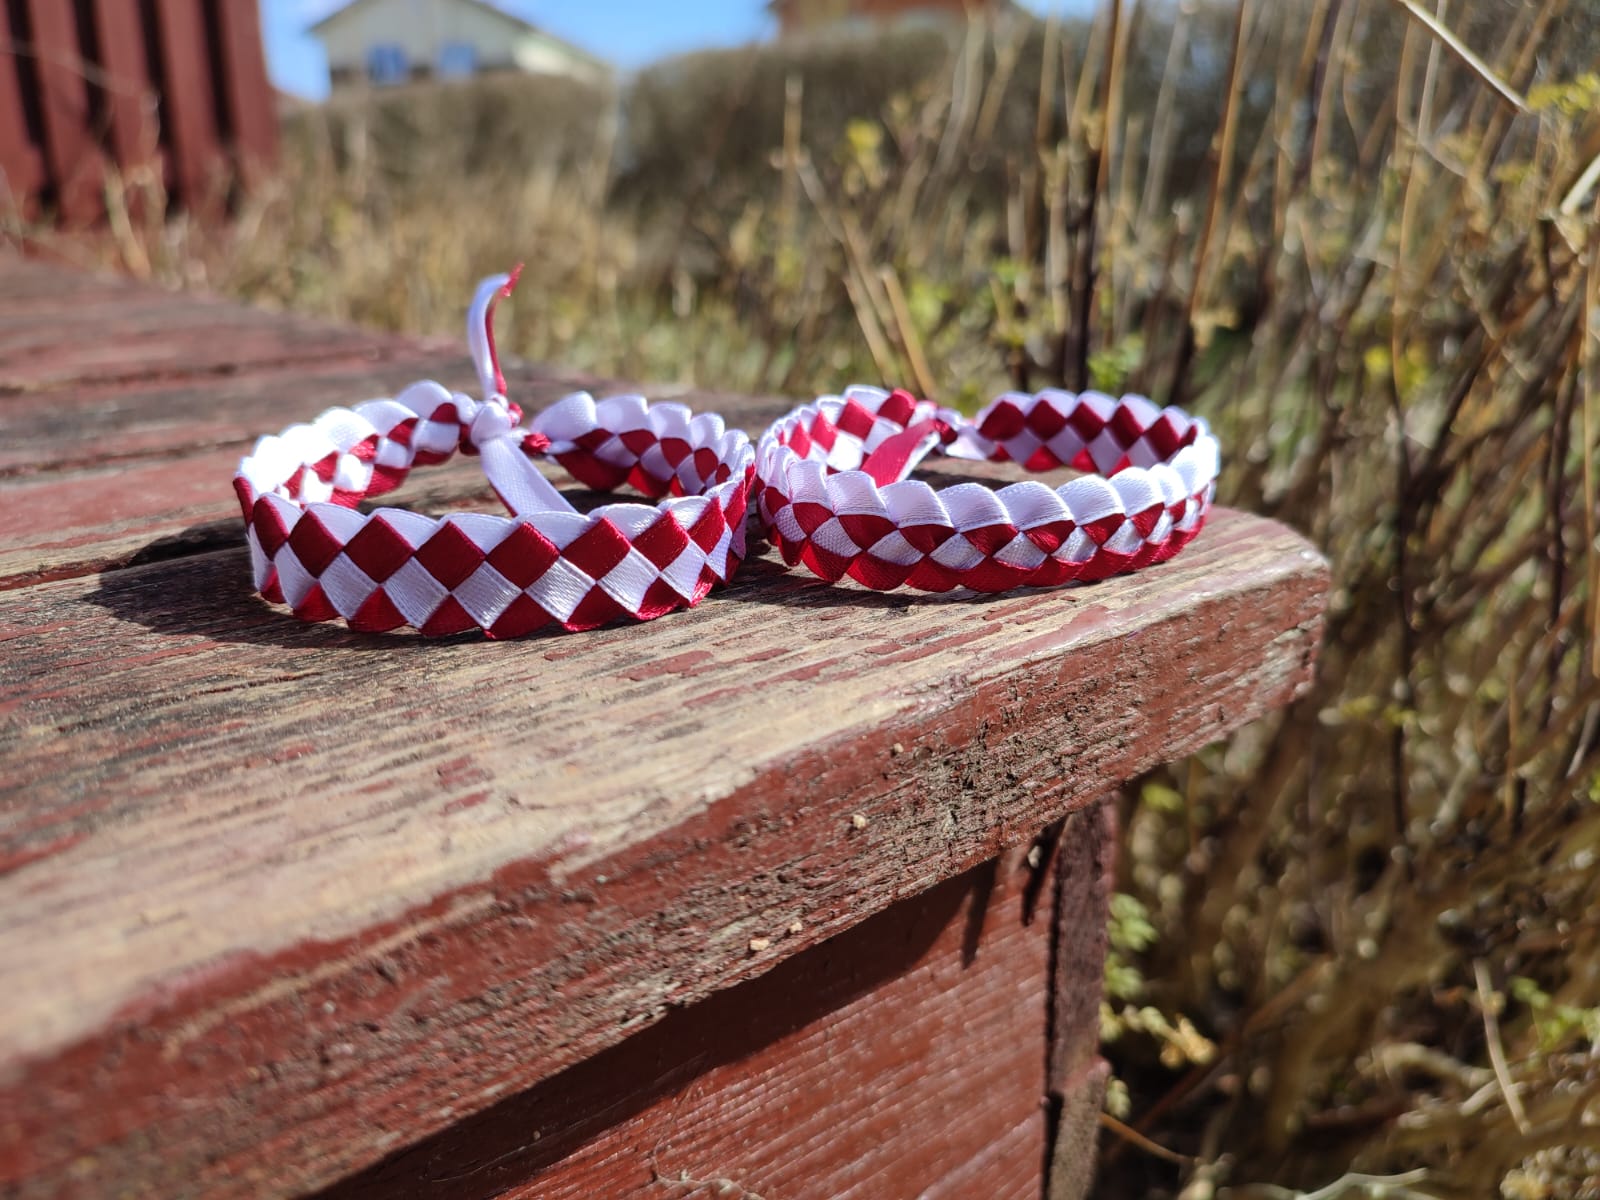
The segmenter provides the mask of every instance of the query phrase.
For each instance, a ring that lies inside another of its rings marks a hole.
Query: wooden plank
[[[132,299],[114,295],[80,302],[70,313],[19,314],[7,317],[0,328],[0,386],[15,389],[38,386],[46,380],[60,385],[130,377],[150,361],[172,361],[181,369],[187,355],[197,354],[196,374],[209,368],[205,364],[227,362],[234,338],[259,330],[278,330],[286,351],[292,349],[291,338],[302,337],[312,346],[328,343],[365,347],[403,341],[302,317],[233,305],[209,297],[149,291]],[[206,340],[221,340],[220,352],[209,356],[202,353]],[[38,359],[59,359],[46,369],[34,366]],[[143,348],[152,341],[160,344],[155,352]],[[267,363],[282,364],[283,356]]]
[[[94,470],[146,459],[179,458],[219,448],[248,447],[255,439],[328,407],[393,393],[418,378],[444,376],[436,370],[438,354],[398,341],[373,340],[365,345],[354,343],[348,356],[320,362],[264,364],[235,374],[189,376],[132,383],[87,383],[47,393],[22,394],[0,399],[0,479]],[[471,368],[441,379],[449,386],[466,385]],[[561,387],[530,378],[525,387]],[[160,516],[159,495],[152,498],[151,516]]]
[[[261,36],[260,17],[256,0],[236,0],[232,3],[219,6],[216,11],[223,57],[223,77],[217,85],[225,90],[232,121],[231,137],[236,160],[247,182],[276,158],[278,132],[275,93],[269,82]]]
[[[0,203],[18,208],[24,217],[31,217],[34,211],[32,199],[44,182],[43,160],[38,147],[31,140],[25,118],[16,49],[8,49],[0,53]],[[0,20],[0,33],[9,42],[9,27]],[[4,5],[0,3],[0,17],[4,17]]]
[[[84,58],[80,44],[72,5],[58,0],[26,0],[41,94],[40,100],[45,139],[45,162],[56,193],[56,205],[63,221],[69,224],[87,224],[99,218],[103,209],[99,190],[103,176],[103,162],[92,130]]]
[[[1186,752],[1283,703],[1308,683],[1327,583],[1326,566],[1298,537],[1269,522],[1223,510],[1192,547],[1163,567],[1090,587],[975,599],[871,594],[806,580],[760,560],[700,609],[641,626],[507,644],[370,637],[296,624],[249,595],[244,554],[211,553],[6,594],[0,601],[0,744],[5,746],[0,927],[0,1182],[19,1196],[47,1195],[69,1166],[84,1191],[125,1189],[172,1197],[292,1192],[329,1182],[595,1054],[679,1007],[731,986],[1001,852],[1143,769]],[[404,1089],[404,1125],[367,1120],[367,1105],[390,1088]]]
[[[104,317],[80,311],[70,318],[8,319],[0,326],[0,396],[95,384],[192,377],[208,373],[225,374],[292,361],[307,365],[365,355],[386,343],[401,346],[404,340],[303,318],[188,297],[176,297],[164,304],[118,304]]]
[[[138,5],[127,0],[92,0],[90,9],[98,40],[107,117],[106,142],[118,169],[126,173],[157,162],[159,155],[159,97],[151,77]]]
[[[79,297],[115,291],[130,297],[152,293],[157,289],[121,276],[93,273],[41,258],[26,258],[0,247],[0,315],[8,316],[32,311],[35,305],[44,306],[50,310],[69,311]]]
[[[245,445],[331,407],[388,395],[419,379],[435,379],[448,387],[477,392],[477,378],[462,355],[441,356],[437,350],[405,339],[353,334],[342,353],[323,359],[258,363],[230,373],[198,373],[134,381],[70,381],[51,391],[0,395],[0,478],[64,470],[90,469],[135,458],[179,457],[225,445]],[[620,385],[578,372],[559,373],[547,368],[507,363],[504,371],[517,401],[535,410],[574,390],[615,391]],[[751,401],[743,398],[734,411],[751,412]],[[149,513],[158,518],[162,512],[156,495]],[[774,411],[779,402],[763,403],[760,412]]]
[[[1050,922],[1026,923],[1025,901],[1031,872],[1015,852],[899,904],[758,978],[663,1019],[658,1025],[323,1194],[319,1200],[452,1196],[460,1200],[621,1200],[628,1197],[755,1195],[796,1200],[920,1196],[935,1200],[1039,1200],[1044,1141],[1043,1089]],[[375,1093],[369,1116],[401,1122],[402,1093]],[[1085,990],[1098,992],[1094,971]]]
[[[213,191],[225,164],[222,147],[201,0],[154,0],[158,40],[162,63],[162,118],[169,132],[177,196],[184,205],[204,210],[222,198]]]
[[[96,342],[120,335],[149,338],[156,335],[181,347],[194,340],[184,336],[192,326],[207,327],[225,336],[229,329],[254,327],[298,320],[309,327],[309,320],[232,304],[208,296],[149,288],[132,292],[108,291],[100,294],[82,293],[69,304],[32,308],[15,298],[8,298],[5,318],[0,330],[0,378],[16,381],[28,362],[30,346],[53,354],[63,348],[91,348]],[[79,382],[78,377],[63,375],[64,382]],[[336,323],[324,322],[324,327],[338,329]]]
[[[1102,1110],[1109,1066],[1099,1055],[1101,988],[1085,988],[1084,979],[1102,980],[1108,944],[1107,914],[1115,875],[1114,854],[1118,843],[1114,804],[1106,801],[1070,815],[1063,825],[1058,846],[1058,885],[1054,899],[1054,952],[1051,965],[1049,1040],[1047,1059],[1047,1095],[1050,1115],[1048,1180],[1044,1200],[1085,1200],[1093,1185],[1099,1114]]]
[[[242,543],[242,526],[237,503],[227,489],[246,444],[224,445],[181,458],[137,455],[88,470],[0,479],[0,591],[100,572],[201,551],[235,548]],[[422,511],[504,511],[473,460],[464,457],[443,468],[429,472],[421,485],[408,488],[406,501]],[[547,472],[558,483],[571,481],[553,469]],[[159,498],[160,515],[150,516],[153,498]]]

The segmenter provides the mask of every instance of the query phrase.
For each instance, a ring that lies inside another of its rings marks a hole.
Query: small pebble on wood
[[[771,939],[766,937],[757,937],[751,939],[749,943],[749,950],[753,953],[757,953],[765,951],[771,947],[772,943]]]

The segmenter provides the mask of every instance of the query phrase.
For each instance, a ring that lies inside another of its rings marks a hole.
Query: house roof
[[[455,3],[465,3],[481,9],[485,9],[509,23],[516,25],[529,32],[539,33],[550,36],[532,23],[485,0],[450,0]],[[370,4],[374,0],[348,0],[348,1],[310,26],[307,31],[314,34],[344,17]]]
[[[449,0],[450,3],[467,4],[490,13],[527,33],[534,34],[559,46],[574,57],[588,62],[598,67],[610,69],[610,65],[605,60],[570,42],[554,35],[534,24],[486,0]],[[348,15],[376,1],[372,0],[349,0],[341,6],[308,27],[307,33],[316,34]]]
[[[949,10],[957,8],[997,8],[1003,10],[1017,7],[1013,0],[926,0],[922,4],[914,3],[897,6],[891,13],[886,10],[884,15],[908,15],[920,10]],[[767,0],[766,7],[768,12],[780,16],[786,11],[815,0]],[[845,16],[854,15],[864,6],[857,0],[847,0],[843,7]]]

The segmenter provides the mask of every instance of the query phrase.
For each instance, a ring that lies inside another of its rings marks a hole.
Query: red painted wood
[[[276,157],[278,135],[275,96],[268,77],[260,29],[260,16],[256,0],[231,0],[216,10],[224,61],[223,78],[216,82],[225,91],[232,120],[231,139],[237,161],[247,180]]]
[[[24,6],[31,28],[30,58],[37,76],[44,145],[34,145],[24,118],[22,79],[11,55],[0,57],[0,162],[9,192],[26,204],[43,188],[54,188],[62,218],[75,224],[99,219],[103,210],[102,184],[108,160],[126,172],[156,165],[172,193],[184,203],[206,206],[222,198],[217,189],[232,162],[252,174],[275,157],[277,135],[275,95],[267,78],[256,0],[153,0],[155,45],[146,45],[147,29],[137,0],[88,0],[82,10],[92,24],[97,61],[90,63],[80,42],[77,0],[14,0]],[[164,94],[157,95],[149,63],[159,61]],[[215,21],[216,60],[207,33],[207,19]],[[91,107],[91,95],[104,104],[101,114]]]
[[[130,299],[149,300],[154,288],[122,276],[93,274],[59,261],[52,261],[44,256],[25,258],[13,251],[0,248],[0,316],[8,317],[37,311],[70,313],[84,297],[115,294]]]
[[[0,204],[17,207],[26,216],[33,216],[32,197],[44,182],[43,160],[39,149],[30,138],[23,110],[22,85],[17,68],[17,56],[12,53],[0,53]]]
[[[1030,873],[1020,854],[1011,854],[896,905],[760,977],[671,1015],[641,1034],[333,1188],[319,1200],[451,1196],[459,1200],[580,1200],[753,1194],[790,1200],[923,1196],[948,1200],[1039,1200],[1045,1151],[1044,1074],[1051,931],[1047,918],[1026,924],[1024,904]],[[1094,971],[1085,976],[1086,993],[1099,994]]]
[[[138,5],[127,0],[92,0],[91,11],[98,39],[106,109],[110,123],[105,135],[108,149],[119,169],[128,172],[159,162],[159,96],[151,79]]]
[[[1058,886],[1054,900],[1055,951],[1051,967],[1047,1092],[1051,1118],[1049,1162],[1045,1200],[1083,1200],[1092,1189],[1098,1126],[1110,1066],[1099,1056],[1101,987],[1085,987],[1085,979],[1102,980],[1108,944],[1107,916],[1115,872],[1114,857],[1118,840],[1114,804],[1107,800],[1094,807],[1069,815],[1064,823],[1057,849]]]
[[[40,1196],[69,1164],[164,1197],[249,1195],[252,1172],[270,1172],[286,1191],[329,1181],[586,1058],[680,1005],[706,997],[990,857],[1127,778],[1279,705],[1308,681],[1326,575],[1297,539],[1265,521],[1226,515],[1170,565],[1091,589],[1031,593],[984,604],[842,592],[751,562],[733,587],[685,618],[506,646],[478,641],[431,645],[298,626],[248,594],[242,553],[204,554],[0,595],[0,735],[8,748],[9,824],[1,844],[0,983],[10,1010],[0,1033],[0,1180]],[[372,1097],[394,1095],[396,1108],[377,1122]]]
[[[168,127],[177,195],[185,205],[206,210],[222,200],[216,190],[224,163],[217,99],[200,0],[155,0],[159,47],[164,66],[163,75],[162,119]]]
[[[65,485],[67,475],[144,462],[156,463],[220,449],[244,451],[260,436],[305,417],[308,409],[330,407],[393,393],[419,377],[439,375],[436,356],[376,340],[368,346],[352,345],[348,354],[296,365],[284,363],[248,367],[236,373],[216,373],[128,382],[85,383],[62,393],[34,395],[32,402],[0,402],[0,479],[54,477]],[[81,423],[98,419],[111,410],[117,412],[117,427],[105,436],[87,437]],[[151,497],[147,513],[155,520],[162,515],[159,499]],[[446,375],[446,385],[469,381]],[[224,473],[231,473],[233,463],[225,461]]]
[[[34,62],[42,94],[40,100],[45,140],[45,160],[56,194],[56,206],[62,219],[71,225],[91,222],[99,215],[103,162],[92,128],[84,57],[71,4],[55,0],[26,0],[34,46]]]
[[[171,304],[113,304],[102,314],[89,305],[67,317],[8,318],[0,326],[0,394],[62,390],[71,387],[219,376],[282,363],[287,359],[309,364],[353,357],[384,341],[381,337],[308,319],[245,309],[212,301],[183,298]]]

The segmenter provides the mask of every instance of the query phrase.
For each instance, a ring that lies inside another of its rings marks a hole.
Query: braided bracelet
[[[585,392],[569,395],[519,428],[521,411],[507,400],[492,337],[493,307],[516,284],[514,273],[483,280],[472,306],[467,333],[485,397],[481,402],[432,382],[413,383],[395,397],[327,411],[313,421],[261,439],[239,466],[234,483],[243,510],[257,589],[270,601],[286,603],[302,621],[342,618],[355,630],[384,631],[408,624],[430,637],[480,628],[493,638],[520,636],[553,622],[569,630],[590,629],[621,618],[645,620],[697,604],[714,583],[727,581],[745,555],[744,520],[753,456],[749,438],[713,414],[693,415],[686,407],[627,395],[595,400]],[[467,513],[437,519],[400,509],[356,510],[356,504],[395,489],[413,467],[446,461],[457,450],[479,454],[488,480],[514,517]],[[579,514],[532,463],[534,456],[556,461],[581,483],[601,491],[629,483],[660,503],[614,503]]]
[[[900,391],[855,387],[793,410],[764,433],[757,446],[755,493],[760,520],[789,566],[801,562],[830,583],[845,575],[870,588],[887,590],[902,585],[935,592],[964,587],[986,592],[1100,579],[1168,559],[1198,534],[1211,504],[1219,449],[1204,422],[1172,407],[1160,410],[1144,397],[1049,391],[1002,395],[971,420]],[[1067,466],[1090,472],[1053,489],[1036,480],[993,490],[974,482],[937,490],[905,476],[936,445],[953,457],[1019,464],[1033,472]]]

